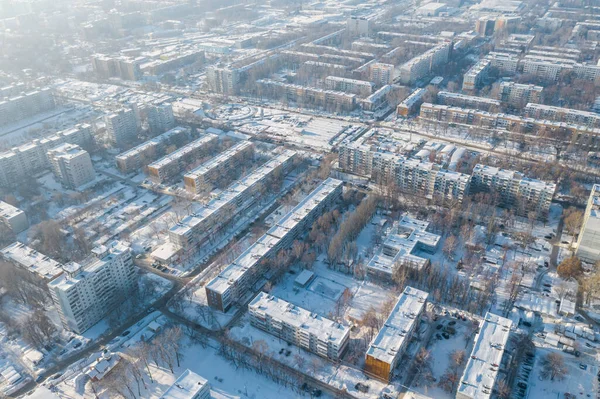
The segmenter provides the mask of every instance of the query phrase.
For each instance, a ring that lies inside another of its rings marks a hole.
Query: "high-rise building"
[[[147,119],[149,129],[152,134],[161,134],[175,127],[175,120],[173,112],[172,104],[168,103],[161,103],[163,104],[151,105],[145,108],[145,112]]]
[[[87,330],[97,323],[135,291],[137,283],[137,272],[132,260],[131,250],[123,243],[116,241],[108,245],[95,248],[92,255],[80,264],[72,262],[63,266],[64,273],[47,284],[55,305],[58,309],[61,321],[66,328],[80,334]]]
[[[421,316],[426,308],[428,293],[411,287],[406,287],[404,291],[399,298],[383,326],[372,341],[366,353],[365,366],[365,371],[371,375],[389,382],[394,370],[398,364],[415,332],[418,328]]]
[[[95,179],[95,174],[91,159],[87,151],[81,149],[79,146],[71,144],[63,144],[48,151],[48,157],[53,171],[56,177],[62,184],[65,188],[75,189]]]
[[[48,151],[48,157],[53,171],[56,177],[62,184],[65,188],[75,189],[95,179],[95,174],[91,159],[87,151],[81,149],[79,146],[71,144],[63,144]]]
[[[600,185],[595,184],[592,189],[585,211],[582,226],[580,230],[577,246],[576,254],[582,261],[594,263],[600,260]]]
[[[236,94],[239,88],[240,72],[234,68],[213,66],[206,69],[207,80],[208,86],[210,91],[218,93],[231,95],[232,94]]]
[[[370,65],[369,70],[369,80],[373,82],[377,85],[387,85],[393,83],[394,76],[394,72],[395,68],[393,64],[389,64],[377,62]]]
[[[370,24],[369,20],[365,18],[356,17],[352,17],[347,19],[346,24],[346,29],[351,36],[369,36]]]
[[[137,119],[134,112],[129,109],[122,109],[117,112],[105,116],[106,129],[110,140],[113,145],[119,147],[134,140],[137,136],[138,126]]]
[[[37,114],[49,111],[55,108],[55,103],[52,91],[48,88],[42,88],[42,89],[26,92],[10,97],[4,98],[0,97],[0,126],[2,126],[22,120],[33,116]],[[7,89],[6,93],[14,93]]]
[[[326,318],[269,294],[261,292],[247,305],[250,316],[251,325],[267,332],[287,342],[291,343],[323,357],[337,361],[345,352],[349,341],[350,329],[337,322]]]

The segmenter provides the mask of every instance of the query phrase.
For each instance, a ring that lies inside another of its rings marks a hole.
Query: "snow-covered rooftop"
[[[55,278],[63,272],[62,268],[62,264],[35,250],[20,242],[16,242],[1,250],[2,257],[6,260],[10,261],[47,280],[51,280]]]
[[[417,324],[418,318],[424,309],[429,293],[410,287],[406,287],[377,336],[373,339],[367,352],[367,355],[388,364],[393,364],[402,353],[406,343],[407,338],[409,339],[414,328]]]
[[[165,391],[161,397],[161,399],[192,399],[200,397],[200,393],[204,390],[205,391],[210,389],[210,385],[206,379],[188,369],[182,373],[174,383]]]
[[[491,313],[487,313],[484,320],[481,324],[471,355],[467,362],[460,384],[458,388],[458,393],[464,398],[471,398],[484,399],[490,397],[495,384],[504,351],[510,334],[510,330],[512,326],[512,321],[503,317],[498,316]]]

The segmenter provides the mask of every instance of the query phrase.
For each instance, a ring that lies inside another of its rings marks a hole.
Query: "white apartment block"
[[[458,387],[456,397],[458,399],[487,399],[491,398],[499,373],[512,326],[512,321],[488,312],[480,325],[470,357],[467,359],[467,363]]]
[[[533,75],[547,81],[557,81],[562,70],[571,68],[573,67],[558,60],[546,59],[541,59],[540,57],[536,57],[526,56],[521,62],[524,74],[528,74]]]
[[[207,284],[206,289],[208,304],[213,308],[225,312],[234,304],[245,297],[249,292],[253,292],[255,283],[268,271],[268,260],[274,258],[278,251],[290,247],[295,239],[305,233],[312,225],[315,220],[341,196],[343,181],[329,178],[323,182],[286,215],[217,276]]]
[[[92,255],[80,264],[72,262],[63,266],[64,273],[47,284],[63,324],[66,328],[80,334],[87,330],[100,321],[112,310],[120,304],[137,289],[137,273],[133,262],[130,248],[123,243],[116,241],[106,246],[101,246],[94,249]]]
[[[91,159],[87,151],[81,149],[79,146],[71,144],[63,144],[48,151],[48,158],[55,176],[62,184],[65,188],[75,189],[94,180],[96,176]]]
[[[411,84],[427,76],[434,70],[440,66],[447,63],[452,46],[452,44],[448,42],[444,42],[439,44],[407,62],[400,67],[400,79],[403,84]]]
[[[499,100],[492,99],[485,97],[472,96],[444,91],[439,91],[437,97],[440,104],[485,110],[486,111],[499,110],[501,105]]]
[[[500,202],[505,206],[521,205],[514,208],[518,213],[522,214],[528,211],[535,211],[542,215],[547,215],[556,189],[556,184],[527,178],[518,172],[478,164],[474,167],[471,183],[471,188],[474,193],[479,192],[487,192],[496,193],[499,197]]]
[[[240,79],[240,73],[238,69],[232,68],[212,66],[213,67],[207,67],[206,72],[208,86],[210,91],[223,94],[233,94],[237,93]]]
[[[190,135],[190,128],[176,127],[168,131],[141,144],[131,149],[120,154],[115,158],[118,169],[125,174],[140,170],[142,167],[146,166],[164,154],[166,148],[175,141],[184,140]]]
[[[592,112],[547,105],[532,103],[528,103],[524,110],[527,117],[539,119],[546,119],[558,122],[562,122],[586,126],[592,128],[600,128],[600,115],[596,113]]]
[[[268,79],[260,79],[255,82],[263,89],[265,94],[278,98],[285,96],[288,101],[301,102],[306,106],[329,107],[334,107],[340,111],[348,111],[354,109],[356,105],[356,94],[348,93],[332,90],[325,90],[301,85],[285,83]]]
[[[397,106],[397,114],[405,117],[416,111],[418,107],[423,101],[423,99],[427,91],[425,88],[417,88],[406,98]]]
[[[370,24],[368,19],[359,17],[349,17],[346,22],[346,28],[349,34],[353,36],[368,36],[369,34]]]
[[[51,90],[48,88],[41,89],[19,94],[11,97],[0,98],[0,126],[2,126],[22,120],[33,116],[37,114],[49,111],[55,108],[55,102]]]
[[[119,147],[128,142],[132,141],[137,137],[138,125],[137,119],[135,113],[130,109],[123,109],[116,112],[105,116],[104,119],[108,136],[111,143],[115,146]]]
[[[201,246],[208,240],[215,237],[217,231],[225,231],[234,217],[242,212],[251,208],[257,203],[264,194],[261,190],[266,190],[268,184],[278,172],[287,173],[292,165],[297,153],[291,150],[286,150],[246,176],[231,185],[217,197],[208,202],[205,206],[183,219],[169,230],[169,241],[179,248],[183,248],[187,250],[192,250]]]
[[[325,358],[336,360],[340,359],[347,348],[351,329],[331,320],[269,294],[261,292],[248,304],[251,325],[267,332],[281,339]]]
[[[51,166],[47,154],[50,149],[65,143],[75,144],[83,147],[88,148],[92,145],[93,140],[91,132],[91,126],[88,124],[81,124],[73,128],[59,132],[51,136],[41,139],[37,139],[18,147],[4,153],[0,154],[0,186],[10,187],[20,183],[21,179],[26,176],[35,174]]]
[[[368,373],[386,381],[390,380],[397,365],[419,325],[419,321],[425,310],[429,293],[408,286],[400,296],[383,326],[370,344],[366,354],[365,365],[365,371]]]
[[[576,255],[583,261],[591,263],[594,263],[600,260],[600,185],[596,184],[593,187],[587,204],[581,229],[579,234],[576,252]]]
[[[12,230],[15,235],[25,230],[29,227],[28,219],[24,211],[12,205],[2,201],[0,201],[0,223],[4,223],[6,225]]]
[[[530,103],[539,103],[542,101],[543,91],[543,87],[530,84],[521,84],[513,82],[500,82],[500,90],[498,94],[498,99],[512,107],[519,108],[523,107],[523,105]]]
[[[416,270],[421,271],[430,263],[428,259],[414,254],[422,251],[428,253],[433,254],[439,249],[440,236],[426,231],[430,223],[412,218],[408,216],[404,216],[400,222],[394,223],[392,230],[385,239],[381,248],[370,260],[367,265],[367,272],[371,275],[379,279],[386,280],[391,280],[396,266],[400,264],[404,265]]]
[[[149,129],[152,134],[161,134],[175,127],[175,121],[172,104],[168,103],[163,103],[161,104],[146,106],[145,111]]]
[[[347,172],[364,176],[370,176],[372,171],[373,159],[374,152],[370,145],[364,144],[362,140],[356,140],[340,147],[338,159],[339,163],[339,168]]]
[[[253,156],[254,151],[254,147],[252,143],[248,141],[243,141],[238,143],[184,175],[184,182],[186,190],[193,194],[198,194],[204,191],[209,191],[214,187],[214,183],[221,177],[226,176],[230,171],[239,166],[240,162]]]
[[[163,394],[159,399],[208,399],[212,398],[210,390],[211,387],[209,382],[204,378],[188,369],[181,374],[177,379]]]
[[[370,65],[369,70],[369,80],[373,82],[377,85],[385,85],[393,83],[394,76],[394,72],[395,68],[393,64],[389,64],[377,62]]]
[[[217,135],[210,133],[206,133],[196,140],[148,165],[148,173],[151,179],[160,183],[166,182],[172,179],[184,170],[188,164],[200,158],[209,154],[216,146],[218,139]]]
[[[325,85],[327,90],[331,90],[354,93],[363,96],[367,96],[371,94],[374,86],[371,82],[353,79],[344,78],[335,76],[328,76],[325,80]]]
[[[516,74],[518,69],[519,60],[515,55],[498,52],[490,52],[486,57],[490,62],[491,67],[497,68],[499,73],[503,76],[510,76]]]
[[[462,91],[472,91],[478,88],[482,85],[484,80],[488,76],[491,65],[491,61],[487,59],[482,59],[472,67],[463,75],[463,80]]]
[[[17,267],[29,272],[35,277],[45,282],[49,282],[59,276],[63,271],[62,269],[63,265],[43,254],[19,242],[15,242],[0,251],[0,258],[12,264]]]

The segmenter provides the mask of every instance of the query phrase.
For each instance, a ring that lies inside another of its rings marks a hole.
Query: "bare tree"
[[[550,379],[552,382],[556,379],[560,381],[564,379],[569,374],[568,368],[565,363],[564,358],[561,354],[554,352],[548,354],[542,358],[541,363],[542,369],[540,373],[542,379]]]

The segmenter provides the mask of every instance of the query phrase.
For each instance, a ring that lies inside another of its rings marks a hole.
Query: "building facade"
[[[127,143],[132,141],[137,137],[138,125],[137,119],[134,112],[129,109],[123,109],[119,111],[105,116],[104,121],[105,121],[107,133],[110,141],[114,146],[120,147]]]
[[[78,146],[73,144],[63,144],[48,151],[48,158],[55,176],[62,184],[65,188],[75,189],[94,180],[96,176],[89,153]]]
[[[8,226],[12,230],[15,235],[27,229],[29,225],[27,217],[24,211],[12,205],[2,201],[0,201],[0,222]]]
[[[585,211],[582,226],[579,235],[577,244],[576,255],[583,261],[591,263],[594,263],[600,260],[600,185],[597,184],[593,186]]]

